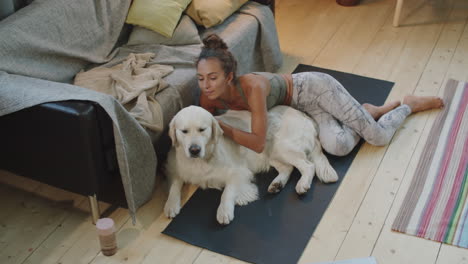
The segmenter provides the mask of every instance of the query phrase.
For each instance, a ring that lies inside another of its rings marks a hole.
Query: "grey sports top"
[[[271,86],[269,95],[267,97],[267,109],[269,109],[277,105],[285,104],[288,91],[287,92],[288,86],[286,80],[279,74],[272,73],[266,72],[254,72],[251,74],[259,75],[263,76],[269,80]],[[239,87],[238,85],[238,89],[243,90]],[[243,93],[241,93],[243,97],[244,97]]]
[[[266,99],[267,103],[267,109],[271,109],[273,107],[277,105],[286,104],[284,105],[289,105],[292,92],[288,91],[288,85],[286,81],[280,74],[276,74],[267,72],[252,72],[252,74],[264,76],[270,83],[271,89],[270,87],[270,92]],[[237,82],[236,88],[238,92],[241,96],[243,98],[244,102],[248,104],[247,99],[242,88],[240,86]],[[225,110],[230,109],[224,101],[221,101],[225,108]],[[220,113],[225,112],[221,110]]]

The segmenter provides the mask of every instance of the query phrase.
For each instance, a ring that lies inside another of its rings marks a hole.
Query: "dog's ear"
[[[177,135],[176,137],[175,121],[176,117],[174,117],[171,121],[169,125],[169,137],[171,138],[172,144],[175,148],[176,147],[178,146]]]
[[[212,138],[217,145],[219,139],[223,134],[224,133],[217,120],[213,115],[212,120]]]

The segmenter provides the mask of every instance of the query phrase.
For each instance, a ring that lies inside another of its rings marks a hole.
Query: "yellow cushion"
[[[202,25],[208,28],[221,23],[228,17],[249,0],[192,0],[186,11],[186,12],[198,25]]]
[[[134,0],[129,10],[126,23],[136,25],[155,31],[168,38],[172,37],[172,35],[177,25],[182,13],[191,1],[192,0]]]

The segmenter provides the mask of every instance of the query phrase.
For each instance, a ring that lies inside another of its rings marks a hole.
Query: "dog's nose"
[[[192,156],[198,156],[201,150],[200,146],[193,144],[195,145],[192,145],[189,147],[189,151]]]

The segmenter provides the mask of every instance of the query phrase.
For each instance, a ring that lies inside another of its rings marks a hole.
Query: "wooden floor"
[[[401,19],[403,26],[396,28],[391,26],[396,0],[365,0],[355,7],[341,7],[333,0],[277,0],[276,21],[285,62],[281,72],[291,72],[299,62],[396,82],[388,100],[400,100],[405,94],[440,95],[448,78],[468,81],[468,4],[466,0],[427,1],[406,0]],[[190,263],[201,264],[242,262],[182,242],[159,233],[170,222],[161,214],[167,193],[160,178],[152,200],[138,211],[137,224],[133,226],[126,209],[118,209],[111,214],[118,227],[119,252],[110,258],[101,255],[95,228],[91,223],[86,197],[72,194],[0,170],[0,263]],[[361,149],[303,254],[299,263],[306,263],[375,256],[379,264],[427,264],[432,263],[443,264],[468,263],[468,250],[392,232],[390,227],[404,198],[436,112],[426,112],[411,116],[386,148],[364,145]],[[195,188],[187,186],[185,200],[192,194]],[[102,204],[102,210],[108,205]]]

